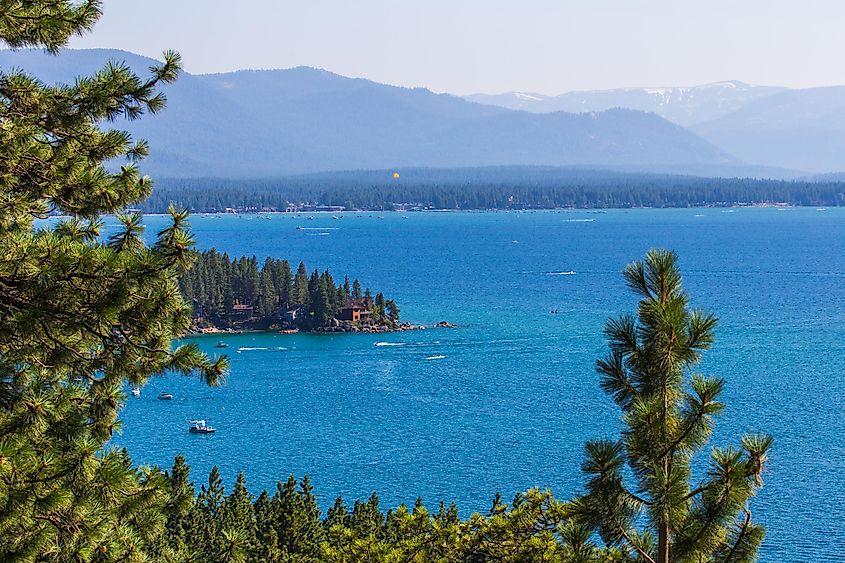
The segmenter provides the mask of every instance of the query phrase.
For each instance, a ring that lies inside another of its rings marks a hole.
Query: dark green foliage
[[[81,77],[69,85],[44,85],[20,70],[0,70],[0,561],[142,560],[145,545],[161,533],[167,520],[180,510],[185,491],[168,496],[163,475],[156,470],[134,467],[126,452],[103,448],[117,426],[126,382],[141,386],[152,376],[169,371],[198,375],[216,385],[226,368],[225,360],[212,361],[191,345],[172,347],[172,342],[190,328],[192,311],[178,292],[178,269],[189,267],[195,255],[184,212],[170,208],[170,225],[158,233],[153,246],[143,245],[138,214],[119,215],[120,210],[148,196],[153,182],[140,175],[134,163],[148,152],[146,144],[121,131],[100,128],[101,124],[120,117],[132,120],[163,108],[165,99],[157,88],[176,79],[180,66],[178,54],[166,52],[163,64],[150,69],[149,77],[141,79],[122,64],[108,63],[95,76]],[[100,2],[55,0],[1,1],[0,6],[0,42],[10,46],[36,46],[55,52],[71,37],[88,31],[100,15]],[[99,238],[103,213],[117,213],[123,227],[105,243]],[[36,227],[35,220],[57,211],[68,217],[50,226]],[[123,164],[115,173],[103,165],[113,159]]]
[[[192,302],[195,320],[200,324],[210,324],[219,328],[236,326],[260,328],[291,325],[308,330],[318,329],[330,325],[350,299],[360,294],[360,284],[357,279],[353,282],[351,296],[348,275],[343,284],[337,284],[329,271],[320,272],[315,269],[309,277],[304,263],[300,263],[292,279],[289,261],[266,258],[260,268],[256,257],[233,259],[213,249],[200,254],[192,268],[183,271],[179,279],[179,285],[184,298]],[[393,300],[386,300],[380,292],[374,301],[367,289],[366,301],[373,312],[374,322],[395,327],[399,321],[399,309]],[[295,321],[285,321],[285,313],[299,308]],[[238,308],[245,305],[252,307],[251,317]]]
[[[385,302],[385,311],[387,316],[391,321],[396,322],[398,321],[400,313],[399,309],[394,300],[390,299]]]
[[[162,549],[158,550],[159,557],[165,557],[170,554],[184,552],[192,535],[197,532],[195,527],[198,520],[196,513],[197,508],[194,488],[190,478],[190,470],[183,457],[179,455],[175,460],[172,470],[165,475],[169,480],[170,484],[168,501],[164,508],[166,519],[164,532],[157,545]]]
[[[294,292],[294,296],[291,302],[292,304],[303,305],[307,305],[309,297],[308,277],[306,268],[303,262],[300,262],[293,282]]]
[[[183,532],[166,533],[160,537],[152,550],[160,560],[174,561],[313,562],[418,562],[441,561],[456,562],[508,561],[591,562],[630,561],[617,549],[598,547],[591,541],[588,530],[574,520],[575,506],[555,500],[549,491],[531,490],[519,495],[512,505],[504,505],[499,495],[489,516],[475,514],[462,520],[455,504],[440,503],[437,512],[429,512],[419,498],[411,511],[402,505],[385,513],[381,510],[378,496],[374,493],[365,501],[356,501],[350,513],[341,497],[322,516],[307,476],[299,484],[293,476],[278,484],[272,498],[265,490],[254,501],[240,475],[228,497],[224,495],[215,467],[196,502],[167,522]],[[178,459],[172,472],[171,490],[184,488],[184,463]]]

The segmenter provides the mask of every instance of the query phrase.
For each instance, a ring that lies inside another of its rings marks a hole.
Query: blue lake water
[[[601,331],[607,317],[635,310],[636,298],[623,285],[621,269],[653,247],[669,247],[679,252],[686,286],[694,304],[718,313],[717,342],[699,370],[726,378],[726,411],[719,421],[712,443],[729,446],[747,431],[769,431],[776,437],[765,488],[751,506],[755,519],[769,527],[761,558],[766,561],[834,559],[845,538],[845,398],[845,209],[744,209],[634,210],[510,213],[369,213],[332,215],[192,217],[192,225],[200,248],[215,247],[232,255],[273,256],[351,276],[397,300],[404,319],[429,324],[445,319],[462,327],[377,335],[318,336],[250,334],[225,336],[233,366],[225,386],[213,389],[180,375],[155,379],[123,410],[123,434],[116,441],[128,447],[136,462],[169,467],[176,453],[184,453],[199,485],[215,463],[229,485],[241,470],[255,492],[291,475],[310,474],[324,510],[338,494],[350,500],[378,492],[385,508],[422,497],[427,504],[455,501],[464,514],[488,509],[496,490],[508,497],[531,486],[551,487],[561,499],[577,493],[584,482],[579,470],[585,440],[617,436],[619,411],[599,389],[593,362],[606,351]],[[190,435],[185,422],[200,417],[219,429],[213,436]],[[211,354],[219,336],[195,339]],[[155,231],[165,219],[147,217],[148,230]],[[155,400],[162,389],[175,394],[172,402]]]

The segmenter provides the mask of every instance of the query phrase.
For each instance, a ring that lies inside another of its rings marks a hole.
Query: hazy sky
[[[571,90],[642,86],[691,85],[733,79],[754,83],[798,87],[845,84],[845,32],[845,2],[838,0],[320,0],[283,1],[279,0],[104,0],[104,15],[92,34],[72,42],[73,47],[116,47],[155,57],[167,47],[182,52],[186,70],[193,73],[219,72],[244,68],[282,68],[305,65],[397,85],[427,87],[435,91],[462,94],[516,90],[554,94]]]

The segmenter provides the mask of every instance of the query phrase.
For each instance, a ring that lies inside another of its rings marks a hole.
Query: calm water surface
[[[124,429],[117,443],[127,446],[137,462],[169,467],[176,453],[185,453],[198,484],[216,463],[229,485],[241,470],[255,492],[289,475],[311,475],[324,510],[338,494],[353,500],[377,490],[386,508],[422,496],[428,505],[454,500],[464,513],[487,510],[496,491],[508,496],[532,486],[550,486],[561,499],[579,492],[583,482],[579,469],[585,440],[616,436],[619,412],[600,390],[593,363],[605,350],[601,329],[607,317],[634,310],[636,298],[626,290],[619,272],[653,246],[677,249],[692,303],[716,312],[720,318],[715,348],[707,354],[700,371],[726,378],[725,410],[712,441],[716,445],[736,444],[742,432],[766,430],[776,437],[765,488],[752,505],[754,517],[769,528],[762,560],[832,560],[845,539],[845,430],[843,388],[845,377],[845,209],[702,209],[512,213],[371,213],[330,215],[193,217],[192,223],[199,246],[239,255],[274,256],[353,277],[397,300],[404,318],[418,323],[454,322],[462,328],[379,335],[322,336],[246,334],[225,337],[233,368],[225,386],[211,390],[190,377],[169,376],[153,380],[123,411]],[[185,420],[190,418],[205,418],[219,430],[211,436],[190,435]],[[219,337],[202,337],[195,340],[211,354]],[[154,399],[162,389],[175,394],[172,403]],[[149,231],[156,231],[164,219],[148,217]]]

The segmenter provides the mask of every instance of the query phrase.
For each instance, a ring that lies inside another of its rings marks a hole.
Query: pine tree
[[[260,305],[258,312],[258,316],[268,316],[273,314],[279,301],[279,291],[277,288],[274,272],[275,266],[275,261],[268,257],[265,261],[260,273],[260,284],[259,297]]]
[[[610,350],[607,357],[597,362],[602,387],[622,410],[624,427],[621,440],[589,442],[586,446],[587,458],[582,467],[589,478],[586,495],[577,501],[583,521],[597,531],[607,544],[623,546],[642,561],[665,563],[672,561],[753,561],[764,533],[762,527],[752,523],[748,502],[762,484],[761,477],[772,439],[765,435],[744,436],[741,448],[713,448],[708,471],[698,486],[691,486],[691,464],[694,454],[708,443],[716,416],[724,409],[718,399],[725,381],[691,372],[703,352],[711,347],[716,318],[711,314],[689,309],[674,252],[654,250],[648,252],[644,261],[631,264],[623,271],[627,285],[641,298],[636,315],[609,320],[605,330]],[[636,485],[632,488],[626,485],[625,465],[629,466]]]
[[[303,529],[307,519],[306,515],[305,504],[302,497],[298,492],[296,479],[291,475],[285,483],[277,483],[277,490],[271,502],[275,519],[275,530],[278,536],[279,546],[283,553],[292,554],[301,553],[309,547],[305,545],[305,536]]]
[[[337,286],[333,302],[333,306],[332,317],[338,317],[342,308],[347,304],[348,298],[342,286]]]
[[[397,305],[394,300],[391,299],[386,301],[384,305],[387,317],[394,324],[398,322],[400,317],[400,311]]]
[[[295,276],[293,289],[294,303],[298,305],[307,305],[308,303],[309,288],[308,281],[308,276],[306,268],[303,262],[300,262]]]
[[[287,260],[282,260],[282,261],[278,269],[278,278],[275,282],[275,284],[279,294],[281,302],[286,305],[290,305],[293,301],[293,292],[292,275],[290,265]]]
[[[328,530],[335,526],[348,527],[350,516],[347,508],[341,496],[339,496],[332,507],[327,510],[326,518],[324,522],[324,527]]]
[[[153,182],[141,176],[135,163],[148,153],[147,145],[121,131],[100,129],[100,125],[122,116],[131,120],[162,109],[166,100],[157,88],[176,79],[180,65],[179,56],[169,51],[146,79],[139,78],[124,63],[111,62],[93,76],[80,78],[70,85],[47,86],[18,69],[0,73],[0,374],[0,560],[50,560],[57,554],[69,560],[142,559],[144,546],[164,530],[167,481],[160,471],[133,467],[127,453],[103,448],[117,424],[126,382],[142,386],[150,376],[168,371],[198,374],[214,385],[225,370],[225,361],[212,361],[192,345],[171,346],[191,325],[191,308],[180,295],[177,274],[193,262],[193,242],[183,212],[170,208],[170,223],[148,248],[141,240],[143,225],[139,215],[119,213],[149,195]],[[100,1],[35,0],[1,3],[0,42],[11,47],[37,47],[56,53],[72,36],[87,33],[100,16]],[[121,228],[106,241],[100,240],[103,213],[116,213]],[[48,226],[34,223],[52,211],[69,217]],[[114,173],[104,166],[105,161],[124,162]]]
[[[271,501],[269,495],[265,489],[259,496],[253,505],[256,527],[258,546],[257,553],[259,561],[277,561],[281,560],[281,551],[279,547],[279,542],[278,535],[275,528],[277,519],[275,511],[275,505]]]
[[[199,539],[198,546],[203,552],[206,558],[210,559],[225,549],[221,534],[223,530],[222,509],[225,498],[225,490],[216,464],[210,472],[207,484],[202,486],[197,498],[197,511],[202,523],[197,534]]]
[[[383,321],[385,317],[385,299],[382,293],[380,291],[376,296],[374,303],[373,315],[375,320],[379,322]]]
[[[237,272],[236,263],[231,260],[226,252],[220,257],[219,270],[223,274],[216,278],[219,291],[217,302],[218,307],[216,313],[219,318],[227,318],[232,314],[234,305],[236,300]]]
[[[321,521],[321,513],[315,497],[313,493],[313,487],[310,482],[310,478],[306,475],[300,483],[300,495],[302,499],[303,509],[303,516],[301,526],[302,543],[305,548],[301,551],[315,557],[319,551],[319,546],[326,538],[325,530]]]
[[[365,291],[363,299],[364,299],[364,304],[367,310],[373,310],[374,304],[371,292],[368,287]]]
[[[237,478],[231,494],[224,500],[220,510],[221,514],[220,519],[222,532],[227,535],[221,559],[230,560],[237,559],[239,555],[255,551],[258,543],[257,530],[253,505],[252,497],[247,488],[244,474],[240,472]]]
[[[178,553],[184,553],[198,530],[195,529],[196,509],[195,489],[193,484],[190,480],[190,469],[184,458],[180,453],[175,459],[172,469],[166,476],[169,480],[169,487],[170,497],[163,510],[167,519],[164,533],[159,544],[159,553],[166,551]]]
[[[260,273],[256,257],[252,255],[249,259],[245,259],[243,265],[244,283],[242,303],[257,306],[259,305],[259,298],[261,291]]]
[[[359,536],[364,537],[372,535],[378,537],[381,535],[384,522],[384,516],[379,509],[379,497],[374,491],[371,496],[366,502],[356,501],[351,516],[351,527]]]

